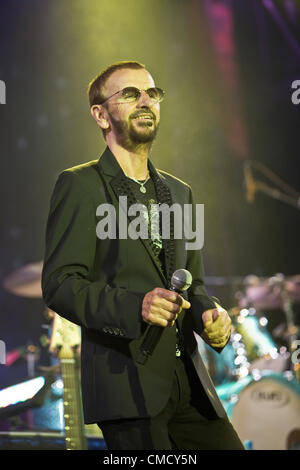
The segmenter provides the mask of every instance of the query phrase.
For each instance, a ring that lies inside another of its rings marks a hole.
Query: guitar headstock
[[[81,330],[79,326],[63,318],[55,312],[53,320],[52,331],[49,350],[53,353],[57,355],[61,359],[70,359],[76,357],[76,348],[80,347],[81,341]]]

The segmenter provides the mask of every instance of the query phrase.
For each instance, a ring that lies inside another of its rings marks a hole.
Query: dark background
[[[137,60],[145,64],[158,85],[166,90],[166,98],[161,107],[161,125],[151,156],[153,163],[190,184],[195,191],[197,202],[205,203],[205,237],[204,256],[209,292],[221,298],[225,308],[237,305],[235,295],[240,286],[231,283],[232,277],[243,277],[249,274],[267,277],[279,272],[288,276],[300,273],[299,259],[300,213],[297,208],[258,192],[252,204],[246,200],[243,166],[245,160],[253,160],[262,164],[299,192],[299,125],[300,107],[291,102],[291,83],[300,78],[300,7],[297,1],[262,1],[258,0],[206,1],[157,0],[147,1],[43,0],[7,0],[0,3],[0,79],[6,82],[6,105],[0,105],[1,198],[0,337],[5,342],[8,351],[31,342],[42,348],[41,363],[48,363],[47,349],[41,347],[39,336],[48,332],[43,329],[45,307],[41,299],[23,298],[9,292],[2,286],[5,278],[19,268],[43,258],[45,229],[51,193],[59,172],[68,167],[98,158],[105,147],[101,132],[90,116],[86,92],[89,81],[104,67],[118,60]],[[20,360],[9,368],[0,364],[0,389],[27,376],[26,361]],[[282,311],[265,312],[274,326],[282,321]],[[254,177],[274,187],[274,183],[254,169]]]

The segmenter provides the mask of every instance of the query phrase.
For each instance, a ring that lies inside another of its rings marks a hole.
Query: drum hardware
[[[248,309],[241,309],[239,315],[236,314],[233,318],[233,322],[236,332],[240,334],[242,338],[246,349],[245,354],[247,358],[247,362],[245,361],[249,373],[253,372],[253,370],[268,370],[276,372],[282,372],[286,369],[289,357],[289,355],[284,347],[279,349],[266,328],[268,321],[266,317],[262,316],[259,318],[255,309],[253,308]],[[246,367],[242,375],[245,376],[247,373]]]
[[[244,343],[242,335],[235,330],[232,334],[231,343],[235,353],[234,364],[232,371],[232,375],[237,381],[247,376],[248,374],[250,364],[248,360],[245,343]]]
[[[299,303],[300,276],[295,276],[290,280],[286,281],[283,275],[277,275],[277,279],[276,277],[275,280],[280,288],[281,294],[283,301],[283,310],[285,314],[287,327],[287,332],[286,339],[288,343],[288,347],[290,354],[290,366],[294,371],[296,379],[300,384],[300,376],[299,363],[293,363],[293,355],[297,350],[299,341],[297,340],[299,331],[298,327],[295,323],[295,318],[293,308],[293,301],[297,300]]]
[[[240,379],[256,370],[260,371],[269,370],[282,373],[290,368],[294,370],[295,375],[299,376],[299,364],[291,365],[291,358],[297,344],[296,339],[300,329],[294,323],[293,304],[300,304],[300,275],[286,277],[280,273],[269,278],[251,275],[241,278],[236,276],[228,278],[216,277],[206,278],[206,283],[213,285],[223,285],[242,286],[242,290],[237,290],[235,294],[238,304],[229,310],[236,333],[240,333],[244,343],[234,349],[234,358],[231,364],[231,371],[224,380]],[[268,320],[262,311],[278,309],[283,311],[286,317],[285,330],[285,337],[288,349],[278,348],[267,328]],[[227,349],[233,346],[231,341],[219,356],[213,356],[213,360],[218,363]],[[211,368],[218,384],[220,384],[220,373],[215,376],[214,372],[218,369],[218,365],[214,364]],[[246,349],[243,355],[243,345]]]
[[[299,328],[295,323],[293,305],[300,303],[300,275],[285,277],[281,272],[269,278],[260,278],[254,275],[247,276],[244,281],[245,291],[245,295],[242,297],[240,291],[238,294],[240,308],[254,308],[257,310],[269,309],[267,310],[277,309],[281,309],[284,313],[286,319],[285,328],[285,340],[287,340],[289,356],[286,354],[281,358],[284,366],[284,359],[290,362],[289,367],[286,363],[286,368],[290,367],[294,370],[296,378],[300,381],[299,374],[299,368],[297,364],[290,363],[293,353],[297,351],[297,337],[299,333]],[[268,364],[261,364],[260,367],[266,367]]]
[[[279,177],[271,170],[260,162],[248,159],[244,161],[244,165],[243,169],[246,194],[246,199],[249,203],[253,203],[255,198],[255,193],[261,192],[273,199],[281,201],[292,206],[297,209],[300,209],[300,193]],[[259,173],[272,182],[276,186],[271,186],[260,180],[254,178],[253,169],[254,169]]]
[[[300,275],[291,276],[285,277],[281,272],[269,278],[261,277],[261,278],[255,275],[249,275],[245,277],[243,282],[244,292],[239,291],[235,294],[240,308],[246,308],[253,307],[259,311],[278,309],[284,310],[286,301],[297,304],[300,304]]]

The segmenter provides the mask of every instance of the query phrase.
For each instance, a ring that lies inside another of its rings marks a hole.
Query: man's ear
[[[93,105],[92,107],[91,105],[90,111],[92,116],[100,127],[103,129],[108,129],[109,127],[109,123],[105,115],[104,107],[100,105]]]

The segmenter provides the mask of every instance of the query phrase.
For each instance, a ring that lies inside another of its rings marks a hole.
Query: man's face
[[[128,103],[118,103],[119,94],[115,95],[105,103],[108,115],[110,130],[118,143],[129,150],[133,150],[137,146],[144,143],[151,143],[155,138],[158,128],[160,116],[160,107],[159,103],[154,103],[146,93],[142,92],[140,98],[135,101]],[[153,79],[149,73],[144,69],[121,69],[116,71],[110,76],[105,85],[103,90],[103,94],[106,98],[126,87],[135,87],[141,90],[146,90],[155,86]]]

